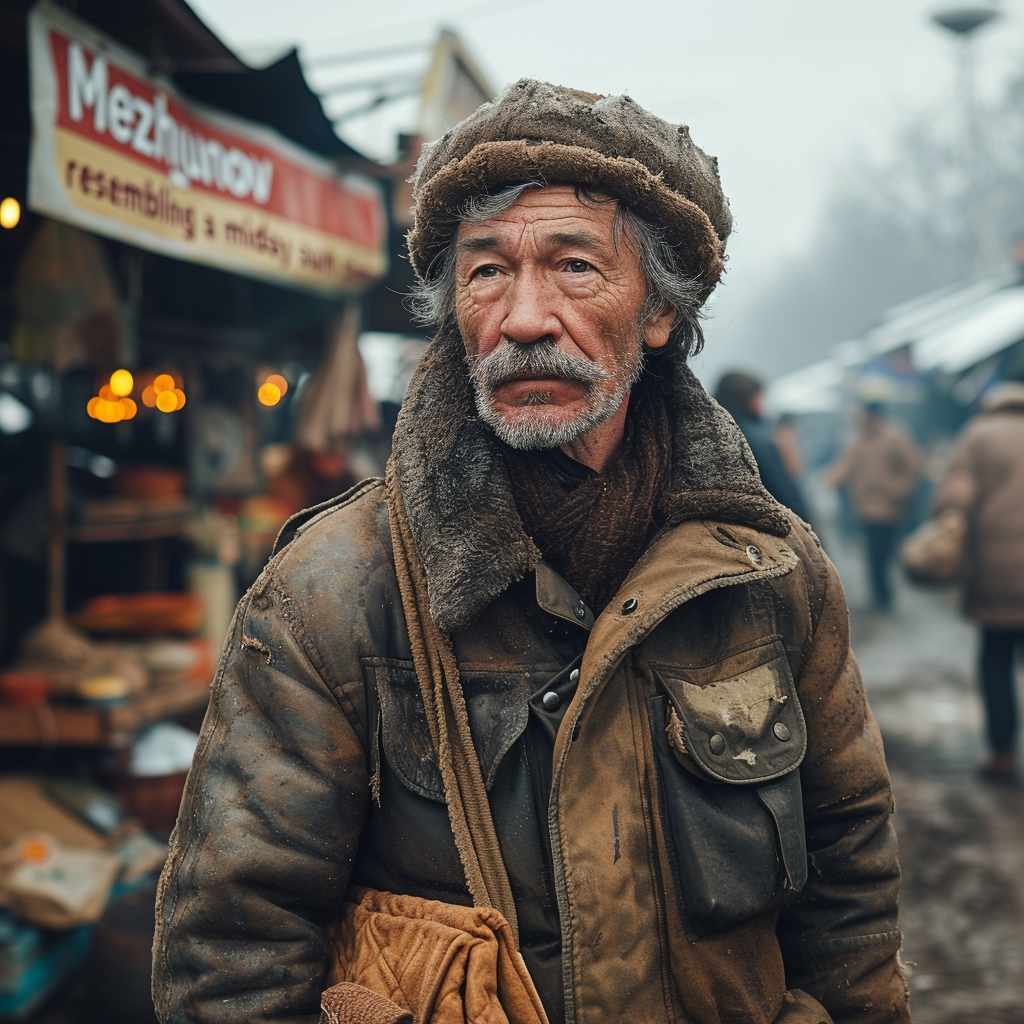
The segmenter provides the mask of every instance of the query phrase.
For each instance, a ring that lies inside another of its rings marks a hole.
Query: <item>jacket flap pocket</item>
[[[685,749],[699,768],[718,781],[736,784],[757,783],[778,777],[796,768],[805,756],[807,741],[805,723],[781,638],[771,636],[708,666],[689,666],[652,665],[670,698],[680,720]]]
[[[427,798],[444,802],[444,787],[416,673],[410,662],[370,658],[365,664],[374,677],[381,718],[381,733],[384,756],[401,781],[412,791]],[[460,677],[466,700],[471,731],[487,789],[492,788],[501,760],[525,729],[529,713],[527,699],[530,688],[529,674],[502,674],[462,671]]]
[[[778,905],[786,898],[773,816],[759,796],[761,787],[724,785],[683,769],[670,747],[665,730],[668,719],[668,697],[658,694],[647,699],[657,774],[659,808],[669,868],[685,929],[692,941],[741,927]],[[794,780],[799,794],[799,773],[792,773],[786,778]]]

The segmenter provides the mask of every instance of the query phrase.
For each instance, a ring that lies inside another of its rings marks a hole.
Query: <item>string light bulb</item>
[[[21,210],[20,202],[12,197],[5,197],[0,204],[0,227],[7,229],[13,229],[20,222]]]
[[[130,396],[135,386],[135,380],[131,372],[122,368],[113,372],[107,382],[98,389],[98,394],[88,401],[86,411],[90,417],[104,423],[114,423],[132,419],[137,415],[138,405]]]
[[[105,423],[117,423],[124,419],[124,410],[119,401],[109,401],[101,398],[97,407],[97,419]]]
[[[257,397],[261,404],[270,407],[274,406],[280,402],[282,395],[280,388],[274,383],[267,381],[261,385],[258,390]]]
[[[167,413],[176,411],[178,407],[178,400],[173,390],[160,390],[156,396],[156,408],[162,412]]]
[[[134,380],[132,375],[127,369],[118,369],[110,377],[109,385],[114,394],[119,397],[126,397],[130,395],[134,386]]]
[[[151,384],[144,389],[141,397],[144,404],[148,407],[156,407],[160,412],[168,413],[180,410],[184,407],[186,400],[185,392],[178,386],[174,377],[168,373],[163,373],[156,376]]]

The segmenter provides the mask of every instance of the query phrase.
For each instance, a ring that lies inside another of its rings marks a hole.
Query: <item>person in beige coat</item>
[[[982,773],[990,778],[1008,780],[1014,777],[1018,718],[1013,667],[1015,649],[1024,638],[1024,382],[1005,382],[993,390],[983,403],[982,411],[967,424],[958,441],[935,503],[937,512],[956,507],[967,515],[969,528],[964,599],[965,613],[979,623],[981,631],[979,674],[992,756]]]
[[[920,477],[924,460],[923,455],[904,429],[885,417],[880,403],[869,403],[864,406],[859,431],[839,461],[825,475],[824,480],[827,486],[845,485],[849,490],[856,514],[865,537],[867,564],[874,605],[878,610],[886,611],[892,607],[891,569],[899,539],[908,517],[909,507]]]

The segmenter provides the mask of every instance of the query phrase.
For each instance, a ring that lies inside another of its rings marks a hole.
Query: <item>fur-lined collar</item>
[[[429,346],[408,389],[396,426],[392,455],[410,526],[427,578],[431,616],[445,634],[466,625],[509,586],[533,569],[541,556],[521,525],[496,436],[477,416],[461,336],[452,330],[441,333]],[[711,399],[682,359],[668,355],[655,357],[669,362],[668,408],[673,425],[671,475],[657,510],[669,526],[693,519],[710,519],[750,526],[783,537],[790,529],[786,511],[764,490],[749,446],[732,418]]]

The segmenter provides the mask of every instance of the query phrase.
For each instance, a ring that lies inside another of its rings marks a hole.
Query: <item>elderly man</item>
[[[685,363],[701,342],[698,311],[720,277],[730,218],[713,160],[693,145],[685,128],[664,123],[625,97],[603,97],[524,79],[470,117],[423,155],[415,180],[416,218],[409,240],[421,312],[439,327],[403,405],[386,482],[373,480],[292,520],[264,574],[241,602],[220,668],[159,894],[153,992],[161,1021],[314,1020],[322,993],[327,1021],[687,1022],[691,1024],[902,1022],[909,1020],[895,909],[899,877],[883,748],[851,653],[843,588],[811,532],[766,493],[738,427],[703,391]]]

